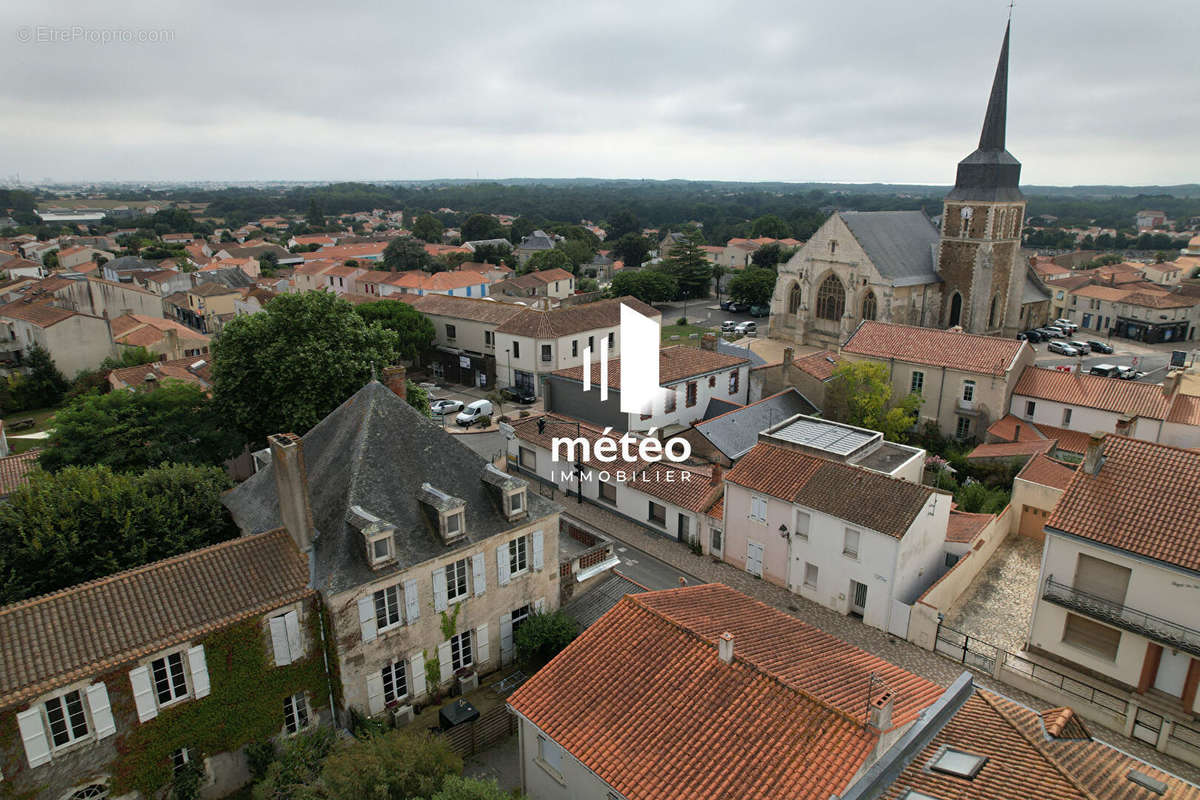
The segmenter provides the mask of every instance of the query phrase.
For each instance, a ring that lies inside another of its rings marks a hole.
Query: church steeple
[[[1020,164],[1005,148],[1009,49],[1011,22],[1006,29],[980,138],[978,149],[959,163],[955,185],[947,200],[974,200],[1010,202],[1024,200],[1019,190]]]

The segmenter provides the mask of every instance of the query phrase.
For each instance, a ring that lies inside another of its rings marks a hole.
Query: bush
[[[481,427],[485,428],[489,427],[492,423],[492,418],[488,415],[484,415],[479,419],[478,423]]]
[[[578,628],[574,621],[559,609],[551,613],[536,613],[526,619],[519,629],[515,638],[516,655],[524,667],[531,671],[537,671],[568,645],[578,634]]]
[[[327,726],[318,726],[286,740],[277,760],[269,763],[263,780],[254,787],[253,796],[256,800],[289,800],[300,795],[306,786],[316,781],[326,757],[330,754],[335,742],[335,733]]]
[[[258,782],[264,778],[270,766],[276,759],[276,751],[274,742],[270,740],[252,742],[245,747],[245,754],[249,771],[254,782]]]
[[[684,326],[688,324],[688,319],[685,317],[681,317],[677,319],[675,324],[680,326]]]
[[[530,416],[531,412],[527,410],[519,410],[519,418],[526,418]]]

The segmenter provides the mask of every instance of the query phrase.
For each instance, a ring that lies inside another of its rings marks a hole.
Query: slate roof
[[[317,585],[334,593],[455,551],[516,527],[506,519],[498,502],[482,479],[487,461],[433,423],[376,380],[370,382],[302,437],[316,537],[312,554]],[[246,532],[270,529],[281,525],[274,481],[274,464],[270,464],[222,497],[237,524]],[[465,541],[447,547],[416,499],[424,482],[465,501]],[[345,520],[348,508],[355,504],[396,526],[394,541],[395,565],[372,571],[360,533]],[[534,492],[527,492],[528,518],[516,524],[525,525],[556,512],[557,506]]]
[[[628,800],[676,800],[680,798],[792,798],[796,800],[826,800],[846,787],[875,747],[879,734],[863,725],[872,672],[896,693],[893,724],[905,725],[941,694],[939,687],[723,585],[708,585],[628,595],[512,695],[508,704]],[[734,657],[728,665],[717,657],[717,639],[725,631],[733,635]]]
[[[740,347],[724,340],[718,336],[716,345],[718,353],[726,355],[744,358],[749,360],[751,367],[756,367],[766,365],[766,360],[748,347]]]
[[[1108,433],[1104,438],[1103,461],[1097,475],[1078,469],[1046,523],[1047,527],[1200,573],[1200,538],[1194,534],[1200,527],[1200,453]],[[1152,480],[1152,491],[1148,491],[1148,480]]]
[[[754,447],[757,442],[759,432],[798,414],[812,415],[818,411],[794,386],[785,390],[756,402],[695,424],[695,430],[711,443],[728,458],[737,459]]]
[[[524,237],[518,246],[519,249],[530,250],[546,250],[553,249],[554,245],[553,239],[546,233],[539,229]]]
[[[571,599],[562,609],[565,614],[579,624],[581,630],[589,627],[615,606],[625,595],[646,592],[647,588],[614,571],[610,577],[600,584]]]
[[[0,707],[11,706],[59,686],[102,673],[127,662],[208,633],[219,628],[310,596],[308,565],[285,530],[239,538],[0,608],[0,641],[7,643],[0,651]]]
[[[659,382],[663,387],[712,373],[737,368],[750,362],[743,356],[733,356],[686,345],[675,345],[659,349]],[[620,389],[620,357],[609,361],[607,378],[608,386],[613,389]],[[553,375],[582,383],[584,368],[580,365],[553,371]],[[601,370],[599,362],[594,360],[590,366],[590,377],[593,387],[599,384]]]
[[[162,270],[158,263],[144,260],[136,256],[124,256],[112,260],[104,264],[104,269],[113,271],[118,273],[125,272],[139,271],[144,272],[158,272]]]
[[[799,504],[898,539],[903,537],[935,490],[860,467],[836,462],[772,444],[758,443],[725,476],[726,481],[785,501]]]
[[[1013,366],[1022,349],[1028,347],[1027,343],[1019,340],[873,321],[863,321],[853,333],[842,348],[842,352],[873,357],[1002,376]]]
[[[935,254],[940,234],[923,211],[879,211],[873,212],[841,211],[837,213],[849,229],[881,276],[889,280],[897,287],[941,282],[941,278],[936,269]]]

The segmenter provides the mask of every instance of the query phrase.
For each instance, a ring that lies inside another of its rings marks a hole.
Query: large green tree
[[[882,432],[887,440],[901,442],[906,441],[908,431],[915,425],[921,402],[921,395],[914,393],[895,399],[887,366],[878,363],[845,361],[835,368],[826,388],[826,413],[834,420]]]
[[[625,270],[615,275],[611,284],[611,294],[616,297],[625,296],[632,296],[648,304],[670,301],[678,294],[678,288],[675,279],[671,276],[655,270]]]
[[[58,369],[49,352],[35,343],[28,352],[25,363],[27,371],[20,382],[19,400],[23,408],[28,409],[48,407],[60,403],[70,384]]]
[[[399,358],[411,361],[420,357],[430,346],[436,335],[433,323],[423,314],[407,303],[390,300],[382,300],[354,306],[354,311],[369,324],[377,322],[383,327],[398,334],[397,351]]]
[[[405,800],[409,798],[427,798],[438,792],[448,777],[461,774],[463,761],[450,747],[446,739],[441,736],[403,731],[394,731],[356,742],[354,746],[338,749],[327,758],[321,771],[319,796],[328,800]]]
[[[769,303],[775,287],[777,276],[774,270],[751,267],[736,273],[728,282],[728,294],[730,298],[753,305],[765,305]]]
[[[637,216],[631,209],[625,208],[616,212],[610,220],[606,229],[606,239],[612,241],[627,235],[641,236],[642,226]]]
[[[423,268],[429,265],[432,260],[422,243],[411,237],[398,237],[391,240],[384,251],[382,259],[383,266],[392,271],[403,271]]]
[[[238,532],[220,501],[221,493],[232,485],[224,469],[209,466],[165,465],[137,474],[120,474],[104,466],[68,467],[56,473],[34,470],[27,486],[16,489],[0,507],[0,603],[7,603],[52,591],[231,538]]]
[[[672,247],[669,256],[663,259],[657,268],[676,278],[678,289],[677,299],[707,298],[712,277],[712,265],[703,249],[703,240],[698,231],[692,230],[685,234],[685,238]]]
[[[55,415],[54,428],[38,460],[43,469],[54,471],[70,466],[105,465],[116,471],[141,471],[167,461],[203,465],[218,465],[241,450],[241,438],[226,428],[213,403],[199,386],[168,379],[157,389],[82,394]]]
[[[444,230],[444,226],[440,220],[432,214],[427,213],[421,215],[413,222],[412,233],[415,238],[426,242],[435,243],[441,243]]]
[[[478,213],[470,215],[460,228],[461,237],[464,242],[500,238],[504,237],[504,228],[496,217],[489,214]]]
[[[753,222],[752,233],[753,238],[772,238],[776,239],[789,238],[791,234],[790,225],[778,216],[771,213],[758,218]]]
[[[543,666],[568,645],[578,634],[578,624],[560,609],[549,613],[536,613],[527,618],[521,625],[513,639],[518,660],[532,673]]]
[[[562,249],[555,248],[536,252],[529,258],[525,266],[527,272],[547,270],[557,268],[561,268],[568,271],[573,271],[574,267],[569,256]]]
[[[303,434],[397,358],[399,335],[377,323],[368,324],[349,303],[329,292],[311,292],[279,295],[259,313],[232,319],[213,343],[213,367],[214,396],[219,412],[253,447],[262,446],[269,434],[283,432]]]
[[[645,262],[654,246],[649,239],[637,233],[627,233],[620,237],[612,246],[611,255],[614,259],[623,261],[626,266],[635,268],[640,266]]]

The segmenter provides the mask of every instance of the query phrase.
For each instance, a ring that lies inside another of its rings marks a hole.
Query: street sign
[[[1170,361],[1170,366],[1173,368],[1182,368],[1186,366],[1186,358],[1187,354],[1186,351],[1178,350],[1173,350]]]

